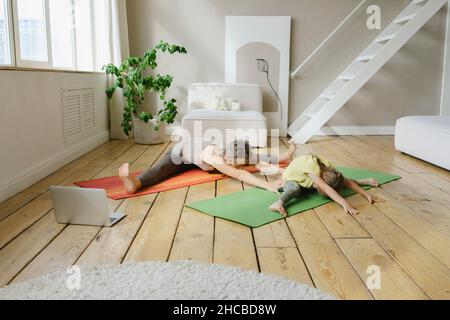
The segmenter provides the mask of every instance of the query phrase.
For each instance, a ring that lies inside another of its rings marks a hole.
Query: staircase
[[[290,126],[288,132],[294,142],[300,144],[307,143],[313,135],[317,133],[363,86],[409,41],[447,2],[447,0],[413,0],[399,15],[330,85]]]

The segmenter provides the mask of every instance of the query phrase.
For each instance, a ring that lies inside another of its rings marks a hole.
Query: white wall
[[[192,1],[179,0],[127,0],[131,54],[136,55],[141,54],[162,39],[186,46],[190,54],[182,57],[160,57],[161,72],[173,74],[175,78],[172,92],[179,100],[181,116],[186,110],[187,85],[196,82],[219,82],[224,80],[225,42],[225,17],[231,15],[292,15],[291,69],[293,70],[303,62],[350,12],[359,4],[360,0],[199,0]],[[360,91],[330,122],[330,126],[341,127],[365,126],[369,127],[391,127],[399,117],[412,114],[434,115],[439,113],[441,96],[442,64],[444,51],[446,11],[445,7],[430,20],[420,32],[370,81]],[[291,81],[289,120],[293,122],[330,83],[381,31],[367,31],[365,10],[361,11],[325,49],[317,56],[297,79]],[[387,26],[411,0],[371,0],[368,2],[380,5],[382,12],[383,27]]]
[[[50,174],[61,167],[101,144],[109,140],[109,126],[107,100],[105,93],[106,85],[106,76],[102,74],[20,71],[0,70],[0,202],[17,193]],[[62,87],[95,87],[96,126],[91,130],[69,145],[65,145],[63,133],[61,98],[61,91]]]

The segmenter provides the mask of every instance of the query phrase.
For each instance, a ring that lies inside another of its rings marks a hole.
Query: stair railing
[[[305,60],[291,75],[291,78],[295,78],[303,69],[318,52],[338,33],[347,22],[348,21],[359,11],[364,4],[368,2],[368,0],[362,0],[355,9],[353,9],[350,13],[325,39]]]

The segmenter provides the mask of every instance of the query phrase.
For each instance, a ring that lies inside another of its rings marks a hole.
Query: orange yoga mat
[[[116,200],[124,199],[134,197],[156,193],[187,187],[220,180],[229,178],[222,174],[205,172],[200,169],[194,169],[171,178],[151,187],[143,189],[136,194],[130,195],[124,190],[123,185],[119,177],[110,177],[87,181],[77,182],[74,184],[82,188],[105,189],[109,198]],[[252,173],[259,172],[255,167],[247,167],[245,170]],[[140,173],[134,173],[136,177]]]

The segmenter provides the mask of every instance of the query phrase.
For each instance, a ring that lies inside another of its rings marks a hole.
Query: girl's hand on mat
[[[359,214],[359,211],[353,207],[350,203],[347,203],[343,205],[344,210],[349,214],[353,216]]]

